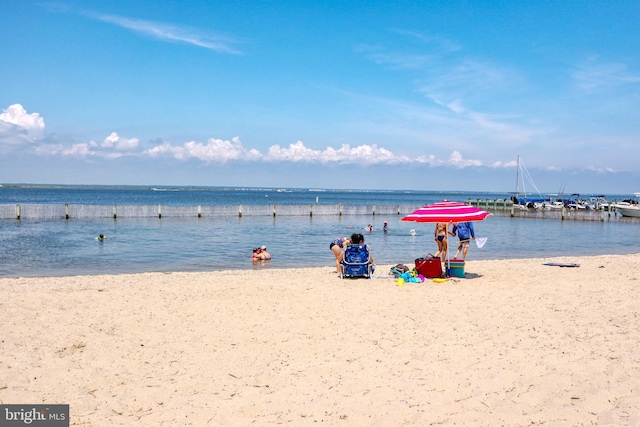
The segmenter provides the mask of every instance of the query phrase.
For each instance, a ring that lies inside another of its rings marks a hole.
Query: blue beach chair
[[[370,259],[370,254],[369,247],[365,244],[350,244],[346,247],[343,259],[341,263],[341,268],[340,277],[344,279],[346,277],[354,277],[359,276],[371,278],[373,273],[373,266]]]

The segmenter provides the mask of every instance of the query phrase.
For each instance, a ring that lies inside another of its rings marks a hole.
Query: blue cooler
[[[448,277],[454,277],[465,278],[465,261],[461,260],[453,259],[454,260],[445,261],[445,265],[448,270]]]

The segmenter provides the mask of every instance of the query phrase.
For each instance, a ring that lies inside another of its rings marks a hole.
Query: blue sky
[[[48,1],[4,0],[0,18],[0,183],[177,185],[515,191],[517,156],[521,157],[533,179],[524,186],[546,192],[625,194],[640,191],[640,1],[422,1],[174,1]]]

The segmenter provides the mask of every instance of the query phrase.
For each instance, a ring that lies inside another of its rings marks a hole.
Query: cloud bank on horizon
[[[435,4],[368,2],[366,10],[344,3],[279,5],[249,0],[240,4],[197,0],[187,3],[168,0],[158,9],[145,0],[114,4],[68,0],[61,2],[12,2],[0,17],[0,40],[4,61],[0,69],[0,161],[6,165],[0,173],[3,182],[63,180],[114,180],[90,167],[98,162],[119,172],[119,180],[176,179],[185,184],[205,178],[228,185],[280,180],[322,187],[351,185],[336,177],[338,168],[370,185],[400,188],[444,181],[462,189],[490,189],[512,180],[518,155],[551,187],[569,179],[586,188],[618,187],[630,192],[640,173],[640,59],[636,54],[640,46],[640,3],[626,0],[610,4],[589,0],[576,4],[515,4],[511,2],[457,1]],[[65,177],[45,172],[64,163]]]
[[[4,147],[5,153],[10,150],[22,150],[41,156],[83,158],[114,159],[125,156],[158,158],[166,157],[178,160],[196,159],[203,162],[224,164],[231,161],[246,162],[271,162],[352,164],[365,165],[388,164],[424,164],[438,166],[446,165],[460,168],[472,166],[482,166],[482,161],[464,159],[461,153],[454,151],[448,159],[438,159],[433,155],[424,155],[413,158],[405,155],[399,155],[376,145],[361,145],[354,148],[345,143],[340,148],[327,147],[323,150],[317,150],[306,147],[302,141],[293,142],[287,147],[272,145],[264,154],[254,148],[245,148],[239,137],[228,140],[209,138],[206,143],[191,141],[176,146],[166,142],[144,149],[140,149],[140,140],[136,138],[126,138],[113,131],[101,141],[80,142],[69,144],[53,143],[43,136],[45,125],[44,119],[37,113],[28,113],[21,104],[14,104],[3,110],[0,116],[0,146]],[[496,162],[490,167],[514,167],[516,162],[504,163]]]

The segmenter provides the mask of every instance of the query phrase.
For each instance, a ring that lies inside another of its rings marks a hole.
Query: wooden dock
[[[636,218],[623,217],[616,212],[615,204],[607,204],[603,209],[576,209],[563,207],[560,209],[545,209],[523,208],[519,205],[515,205],[511,200],[501,199],[478,199],[474,200],[468,199],[466,203],[497,215],[521,218],[555,219],[562,220],[601,221],[616,219],[633,220]]]

